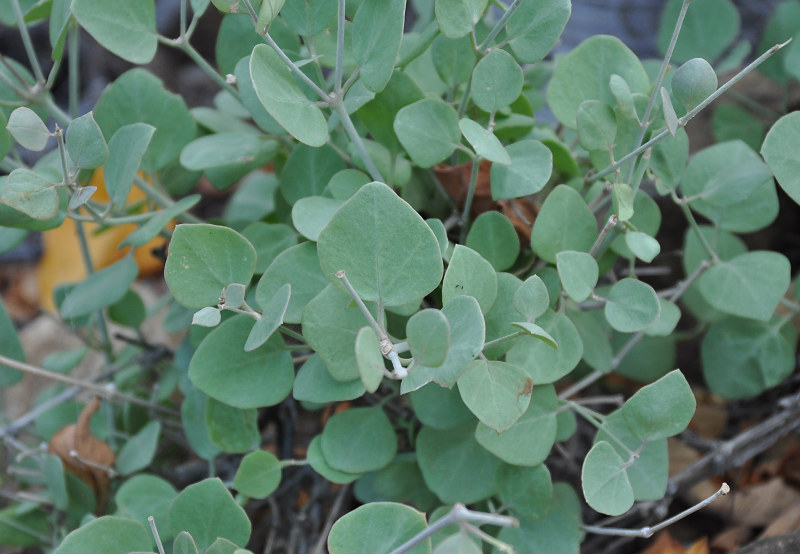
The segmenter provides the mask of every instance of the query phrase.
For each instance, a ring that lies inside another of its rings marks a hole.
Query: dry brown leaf
[[[782,535],[798,531],[800,531],[800,503],[793,505],[770,524],[762,533],[759,538],[763,538]]]
[[[728,419],[728,409],[722,400],[718,397],[707,392],[697,391],[695,394],[697,402],[697,406],[695,414],[690,423],[689,427],[704,437],[710,439],[716,439],[721,437],[727,427]]]
[[[736,523],[756,527],[767,526],[794,505],[800,503],[800,494],[780,478],[775,478],[762,484],[754,485],[740,489],[734,498],[733,519]]]
[[[50,452],[60,457],[66,469],[76,475],[88,484],[94,492],[97,500],[96,514],[102,513],[108,496],[109,473],[115,461],[115,455],[108,445],[93,435],[90,426],[90,418],[99,408],[99,398],[96,397],[84,407],[79,416],[77,423],[64,426],[50,438],[49,448]]]
[[[733,527],[728,527],[714,538],[711,545],[712,550],[716,553],[721,554],[732,552],[749,542],[753,534],[752,528],[745,526],[737,526]]]
[[[690,546],[686,547],[678,541],[672,537],[668,531],[664,531],[658,534],[654,542],[647,548],[639,553],[642,554],[709,554],[708,542],[706,537],[701,538]]]

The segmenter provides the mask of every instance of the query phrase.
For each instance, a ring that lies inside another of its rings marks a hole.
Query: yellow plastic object
[[[42,233],[44,252],[36,270],[37,281],[39,286],[39,303],[43,309],[56,313],[53,290],[61,284],[80,281],[86,277],[86,271],[78,239],[75,220],[67,218],[60,227]],[[94,222],[82,222],[86,236],[93,266],[95,270],[108,266],[126,255],[130,250],[130,245],[120,250],[118,245],[123,239],[137,228],[137,224],[127,224],[101,229]],[[155,249],[163,248],[167,240],[162,237],[156,237],[149,242],[135,249],[134,258],[140,268],[140,277],[155,274],[163,270],[163,260],[151,253]],[[99,188],[91,199],[100,202],[108,202],[109,198],[104,182],[103,169],[99,168],[94,173],[88,185]],[[128,205],[146,200],[146,195],[138,188],[133,186],[127,200]]]

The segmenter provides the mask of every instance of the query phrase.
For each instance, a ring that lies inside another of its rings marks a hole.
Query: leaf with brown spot
[[[108,494],[109,474],[115,461],[115,456],[108,444],[93,435],[89,424],[91,417],[99,408],[99,397],[95,398],[85,406],[79,415],[77,423],[66,425],[53,435],[49,443],[49,451],[60,457],[66,469],[76,475],[88,484],[94,492],[97,500],[96,514],[100,515],[104,509]],[[73,452],[78,454],[73,457]]]

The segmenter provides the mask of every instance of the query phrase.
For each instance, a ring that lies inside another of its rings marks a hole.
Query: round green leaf
[[[187,531],[182,531],[175,539],[173,542],[173,554],[200,554],[192,536]],[[225,0],[216,0],[220,2]]]
[[[515,309],[529,321],[533,320],[545,313],[550,304],[550,299],[546,285],[538,275],[531,275],[519,288],[514,295],[513,304]]]
[[[435,429],[442,430],[456,428],[475,420],[474,416],[465,405],[457,389],[444,387],[436,383],[430,383],[410,393],[409,397],[413,406],[416,417],[425,425]]]
[[[40,151],[45,148],[51,136],[50,132],[47,127],[38,114],[29,108],[23,106],[17,108],[10,114],[6,128],[18,144],[24,148],[34,151]]]
[[[517,9],[509,18],[506,29],[508,37],[511,38],[510,46],[515,55],[521,62],[530,64],[538,62],[548,54],[556,43],[568,20],[571,13],[571,0],[547,0],[542,2],[520,2]]]
[[[157,421],[150,421],[124,444],[117,457],[115,465],[119,472],[123,475],[128,475],[145,468],[150,465],[155,454],[161,429],[161,424]]]
[[[157,38],[154,0],[144,0],[131,3],[126,0],[75,0],[72,6],[72,12],[82,27],[104,47],[116,55],[134,64],[147,64],[152,60],[157,48]]]
[[[195,352],[189,366],[189,377],[195,386],[213,398],[239,408],[254,408],[275,405],[284,399],[292,389],[294,372],[290,354],[285,350],[282,338],[278,335],[274,335],[262,345],[250,351],[245,351],[244,347],[253,324],[252,317],[237,315],[224,322],[205,337]]]
[[[560,58],[547,90],[548,103],[557,119],[570,128],[576,128],[576,116],[581,103],[586,100],[598,100],[610,105],[615,104],[615,99],[609,87],[609,78],[615,74],[623,78],[632,92],[648,94],[650,86],[649,79],[638,57],[617,38],[605,35],[599,35],[587,39],[569,53]]]
[[[551,176],[553,164],[553,153],[539,140],[525,139],[506,146],[506,151],[510,157],[511,161],[510,165],[492,164],[490,175],[492,198],[495,200],[521,197],[539,192],[547,183]]]
[[[7,206],[38,221],[44,221],[54,218],[58,215],[60,202],[55,183],[49,181],[39,174],[31,170],[23,168],[13,170],[8,176],[0,197],[0,201]]]
[[[501,462],[476,442],[474,438],[474,424],[470,424],[458,428],[445,430],[437,430],[424,425],[417,436],[417,450],[418,462],[427,486],[438,496],[441,501],[448,504],[459,502],[469,504],[488,498],[497,492],[497,475]]]
[[[475,67],[472,74],[471,91],[471,97],[473,101],[481,110],[492,113],[509,105],[516,100],[522,91],[523,77],[522,70],[516,60],[508,53],[501,49],[494,49],[481,59]]]
[[[203,551],[219,537],[225,538],[241,547],[245,546],[251,534],[251,524],[244,510],[236,502],[219,478],[208,478],[185,488],[172,503],[169,516],[171,529],[176,535],[185,530],[189,532],[200,550]],[[149,544],[144,550],[150,550]]]
[[[591,295],[597,283],[599,272],[596,260],[589,253],[566,250],[556,254],[557,269],[564,289],[571,298],[577,302],[585,300]]]
[[[558,348],[558,344],[552,336],[539,326],[530,322],[512,322],[511,325],[525,331],[529,335],[537,338],[543,341],[553,348]]]
[[[295,228],[304,236],[312,241],[317,241],[320,233],[330,220],[341,205],[342,201],[316,196],[310,196],[298,200],[294,205],[292,209],[292,221]]]
[[[762,155],[777,179],[779,185],[796,203],[800,204],[800,163],[792,146],[800,139],[800,113],[794,112],[781,117],[772,127],[765,138],[761,151]]]
[[[373,329],[369,326],[365,326],[360,329],[356,337],[355,346],[355,355],[360,377],[366,391],[372,393],[376,391],[383,380],[385,368],[384,364],[384,360],[378,338]]]
[[[500,468],[498,479],[499,496],[504,504],[509,505],[517,513],[525,517],[535,519],[541,519],[547,514],[553,492],[553,485],[551,480],[550,473],[544,463],[529,468],[511,465],[505,465]]]
[[[172,536],[167,524],[170,505],[178,493],[174,486],[163,478],[153,475],[142,473],[127,479],[121,484],[114,497],[117,508],[117,515],[134,519],[144,526],[148,526],[148,517],[152,515],[159,527],[162,540]]]
[[[650,441],[673,436],[681,432],[687,427],[695,412],[696,402],[694,395],[687,381],[679,370],[674,370],[658,380],[638,390],[621,408],[621,412],[631,431],[639,438]]]
[[[613,352],[609,341],[607,329],[603,315],[596,311],[569,310],[568,315],[578,332],[583,345],[583,361],[595,370],[605,373],[611,371]]]
[[[461,134],[458,115],[453,107],[441,100],[428,98],[409,104],[398,111],[394,121],[393,127],[398,139],[415,164],[423,168],[431,167],[449,157],[460,142]]]
[[[672,55],[674,61],[680,62],[696,56],[715,61],[739,34],[740,20],[737,8],[731,0],[698,0],[690,5],[683,23],[680,34]],[[664,9],[658,34],[658,44],[660,51],[665,52],[670,40],[683,0],[670,0]],[[709,25],[708,21],[713,21],[714,25]]]
[[[608,442],[602,441],[595,444],[584,459],[581,478],[584,495],[589,506],[601,513],[614,516],[623,514],[633,505],[634,499],[633,490],[624,468],[625,462]]]
[[[614,147],[617,130],[616,116],[613,109],[607,104],[598,100],[587,100],[581,103],[576,114],[576,122],[580,144],[587,150],[609,150]]]
[[[242,234],[256,248],[257,258],[255,273],[263,274],[277,256],[289,248],[296,245],[298,241],[298,235],[292,228],[284,224],[271,224],[255,221],[242,230]]]
[[[53,554],[84,554],[88,552],[101,552],[109,554],[127,554],[133,551],[151,551],[151,536],[144,526],[134,520],[115,516],[103,516],[88,523],[70,533],[55,550]]]
[[[233,486],[241,493],[251,498],[264,499],[276,490],[281,480],[281,463],[272,453],[262,450],[257,450],[245,455],[242,459],[234,477]]]
[[[340,471],[330,466],[323,454],[321,444],[322,442],[321,435],[316,435],[309,445],[307,453],[307,459],[312,468],[318,473],[333,483],[342,484],[347,484],[359,478],[362,474],[356,474]]]
[[[272,117],[294,137],[304,144],[317,147],[324,145],[328,137],[327,123],[321,110],[308,99],[295,81],[290,69],[270,46],[260,43],[253,50],[250,60],[250,72],[253,86],[260,101]]]
[[[533,387],[533,382],[524,370],[511,364],[499,361],[473,360],[458,379],[459,391],[465,404],[478,418],[483,423],[498,433],[502,433],[517,421],[528,407]]]
[[[511,159],[503,146],[492,131],[486,129],[478,123],[467,118],[462,118],[459,122],[459,129],[478,155],[492,162],[509,165],[511,163]]]
[[[509,273],[499,272],[497,276],[498,280],[498,293],[494,304],[484,317],[486,326],[486,342],[510,335],[516,330],[510,326],[521,319],[519,312],[514,308],[513,301],[515,294],[523,284],[519,278]],[[489,359],[498,359],[506,353],[514,344],[514,339],[494,343],[483,350],[483,354]]]
[[[742,254],[730,260],[713,265],[700,277],[698,284],[703,297],[716,309],[737,316],[768,321],[790,284],[790,264],[786,257],[776,252],[768,251],[755,251]]]
[[[655,174],[657,179],[656,184],[658,190],[668,192],[674,190],[679,183],[688,158],[689,148],[689,142],[688,137],[684,129],[679,129],[674,136],[669,136],[652,147],[649,169]]]
[[[211,443],[222,451],[232,453],[242,453],[256,449],[260,441],[260,436],[257,421],[257,409],[240,409],[218,401],[210,397],[206,400],[205,415],[205,423]]]
[[[442,301],[445,306],[456,297],[464,295],[471,296],[477,300],[483,313],[487,313],[495,301],[497,294],[497,275],[491,264],[476,252],[464,245],[456,245],[442,283]]]
[[[728,103],[718,106],[714,111],[712,117],[712,129],[716,142],[722,142],[739,139],[755,150],[761,149],[766,133],[767,125],[748,110],[736,104]],[[762,150],[762,155],[766,161],[767,157]],[[775,174],[775,169],[771,168]]]
[[[536,321],[551,336],[558,345],[557,350],[546,342],[531,336],[522,336],[506,355],[506,360],[510,363],[525,369],[536,385],[551,383],[570,372],[579,362],[583,354],[583,345],[575,325],[563,314],[557,314],[550,311]]]
[[[512,266],[519,254],[519,239],[513,226],[507,217],[498,212],[490,211],[479,215],[470,228],[466,241],[466,245],[492,264],[496,271],[502,271]]]
[[[362,382],[358,378],[345,382],[336,381],[331,375],[321,357],[315,353],[301,366],[295,378],[293,393],[294,398],[298,400],[322,404],[337,401],[351,400],[362,396],[365,390]]]
[[[66,133],[66,148],[70,158],[76,168],[98,168],[108,159],[109,150],[102,133],[93,116],[92,111],[82,116],[75,119],[70,123]]]
[[[388,554],[427,528],[425,514],[402,504],[386,502],[374,502],[363,505],[348,513],[335,522],[330,531],[328,539],[328,547],[330,554],[351,554],[359,552],[379,554]],[[416,554],[431,553],[430,539],[426,539],[422,543],[407,551]]]
[[[659,298],[661,308],[659,318],[652,324],[644,330],[645,334],[649,336],[667,336],[672,334],[681,316],[680,308],[674,303],[663,298]]]
[[[321,447],[326,461],[335,469],[349,473],[361,473],[382,468],[393,459],[397,451],[397,437],[390,421],[381,408],[352,408],[334,415],[326,424],[321,435]]]
[[[319,260],[324,276],[341,287],[336,272],[343,271],[360,297],[365,300],[380,300],[386,306],[397,306],[420,299],[437,287],[442,277],[443,267],[439,245],[433,233],[417,212],[385,185],[375,182],[366,185],[339,209],[320,235],[318,243]],[[413,267],[415,271],[408,273],[407,267]]]
[[[280,287],[273,297],[268,301],[264,307],[262,315],[253,326],[249,334],[244,347],[245,352],[249,352],[254,350],[264,344],[273,334],[284,321],[284,316],[290,301],[291,291],[291,285],[287,283]]]
[[[550,193],[542,206],[534,224],[531,237],[531,246],[535,253],[549,263],[556,264],[556,253],[566,250],[588,252],[597,237],[597,224],[594,216],[579,193],[567,185],[559,185]]]
[[[486,449],[506,462],[518,466],[536,466],[542,463],[550,453],[556,437],[557,424],[556,415],[558,404],[554,387],[550,385],[534,386],[530,399],[530,405],[522,416],[509,428],[503,432],[498,433],[483,423],[479,424],[475,431],[475,439]]]
[[[794,370],[795,363],[794,357],[796,338],[792,332],[790,339],[783,334],[791,331],[787,325],[781,330],[765,322],[735,318],[727,318],[713,324],[703,339],[701,351],[704,378],[714,393],[724,397],[733,399],[753,397],[781,382]]]
[[[692,58],[679,67],[672,76],[671,82],[672,94],[676,101],[680,103],[684,111],[687,112],[699,104],[709,96],[716,91],[718,83],[715,71],[704,58]]]
[[[245,163],[259,156],[264,148],[274,149],[274,141],[263,141],[258,135],[248,132],[241,132],[233,131],[208,135],[195,139],[184,147],[180,155],[180,163],[189,170],[199,170]]]
[[[60,307],[60,312],[63,317],[70,319],[87,315],[101,308],[111,305],[123,298],[131,284],[137,278],[139,271],[138,267],[132,256],[127,256],[120,261],[92,274],[70,290]]]
[[[245,238],[230,228],[205,224],[183,224],[176,227],[172,237],[164,273],[165,279],[176,300],[185,307],[197,309],[217,304],[223,288],[232,283],[249,283],[255,269],[256,257],[255,249]]]
[[[344,169],[346,165],[337,151],[328,145],[318,148],[314,148],[304,145],[298,145],[291,152],[280,174],[281,186],[281,191],[285,199],[293,205],[305,197],[322,195],[333,176]]]
[[[609,292],[608,300],[605,306],[604,312],[607,320],[614,329],[623,332],[636,332],[644,329],[658,318],[660,311],[660,305],[657,295],[651,286],[633,278],[625,278],[614,284]]]
[[[365,0],[359,7],[353,19],[353,51],[360,68],[360,78],[367,89],[373,92],[379,92],[385,87],[391,76],[399,51],[403,34],[406,4],[404,0]]]
[[[291,1],[284,5],[281,11],[281,18],[285,19],[292,30],[298,34],[308,37],[315,35],[330,25],[336,14],[336,6],[325,0],[301,0],[297,1]]]
[[[192,324],[204,327],[216,327],[221,321],[221,312],[219,308],[215,307],[205,307],[193,314],[192,319]]]
[[[648,263],[652,261],[660,252],[660,245],[656,239],[645,233],[634,231],[630,231],[625,234],[625,243],[633,254],[638,258]]]
[[[469,80],[476,61],[476,56],[471,44],[470,36],[464,36],[458,39],[450,39],[443,35],[438,35],[431,45],[431,52],[434,66],[440,78],[451,87],[456,86]]]
[[[411,352],[418,364],[436,368],[444,363],[450,344],[450,326],[445,315],[441,311],[433,309],[425,309],[414,314],[408,321],[406,325],[407,340]]]
[[[442,34],[449,38],[459,38],[471,32],[483,14],[486,8],[488,0],[435,0],[435,16]]]

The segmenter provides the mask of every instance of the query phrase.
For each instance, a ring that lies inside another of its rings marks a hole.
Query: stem
[[[691,227],[710,259],[712,263],[719,263],[720,260],[718,254],[716,253],[700,230],[699,224],[697,222],[687,203],[678,199],[677,194],[672,190],[671,195],[674,202],[678,204]]]
[[[155,539],[159,554],[166,554],[155,523],[154,518],[151,514],[148,518],[148,522],[151,529],[153,535]],[[185,0],[182,0],[182,14],[185,18]],[[181,22],[185,24],[185,21]]]
[[[783,43],[777,44],[769,49],[758,58],[752,62],[694,108],[678,120],[678,127],[684,127],[694,116],[729,89],[750,72],[779,50],[787,45],[792,40],[791,38]],[[626,162],[632,158],[671,135],[666,128],[660,133],[628,154],[624,156],[606,168],[595,174],[587,177],[587,182],[591,182],[604,176],[614,171]]]
[[[422,30],[413,49],[404,54],[396,63],[397,68],[402,69],[417,58],[424,52],[439,33],[439,28],[438,23],[435,18]]]
[[[180,39],[185,42],[189,42],[186,40],[187,22],[187,0],[180,0]]]
[[[289,68],[327,104],[330,103],[331,97],[303,72],[283,51],[272,38],[266,30],[262,35],[266,42],[266,43],[270,45]]]
[[[345,0],[338,0],[337,25],[337,39],[336,60],[334,74],[334,93],[339,97],[342,90],[343,59],[345,24]]]
[[[163,208],[168,208],[177,203],[167,195],[159,191],[144,179],[137,175],[134,180],[137,187],[141,189],[145,194]],[[202,223],[203,220],[189,213],[185,212],[176,216],[179,221],[191,223]]]
[[[45,79],[38,61],[23,15],[18,0],[11,0],[12,8],[14,9],[15,15],[26,53],[37,83],[44,83]]]
[[[72,118],[77,118],[79,110],[79,82],[80,78],[79,73],[79,29],[76,22],[72,21],[70,24],[69,34],[68,67],[68,81],[69,115]]]
[[[280,325],[278,330],[283,333],[287,336],[295,339],[304,343],[306,342],[305,337],[301,334],[289,328],[284,325]]]
[[[489,34],[477,48],[479,55],[483,55],[490,44],[505,26],[508,20],[518,8],[521,0],[514,0],[512,4],[508,8],[503,15],[497,22],[492,29]]]
[[[383,178],[366,149],[362,139],[355,128],[349,115],[340,98],[337,95],[337,101],[331,104],[331,108],[338,114],[345,131],[351,140],[368,171],[371,177],[374,181],[385,182]]]
[[[119,392],[114,387],[112,382],[107,385],[101,385],[86,381],[83,381],[62,373],[50,371],[27,363],[21,362],[0,354],[0,364],[28,373],[62,382],[73,386],[77,386],[83,389],[92,391],[102,396],[109,398],[115,398],[120,400],[129,402],[161,412],[176,417],[180,415],[173,409],[146,401],[134,396]]]
[[[614,214],[612,214],[602,229],[598,236],[589,253],[590,255],[595,256],[598,250],[608,234],[616,225],[618,221],[618,217]]]
[[[478,155],[473,158],[471,174],[464,206],[461,218],[461,235],[460,239],[462,243],[464,243],[468,228],[470,211],[474,196],[481,160],[482,162],[482,157]]]

